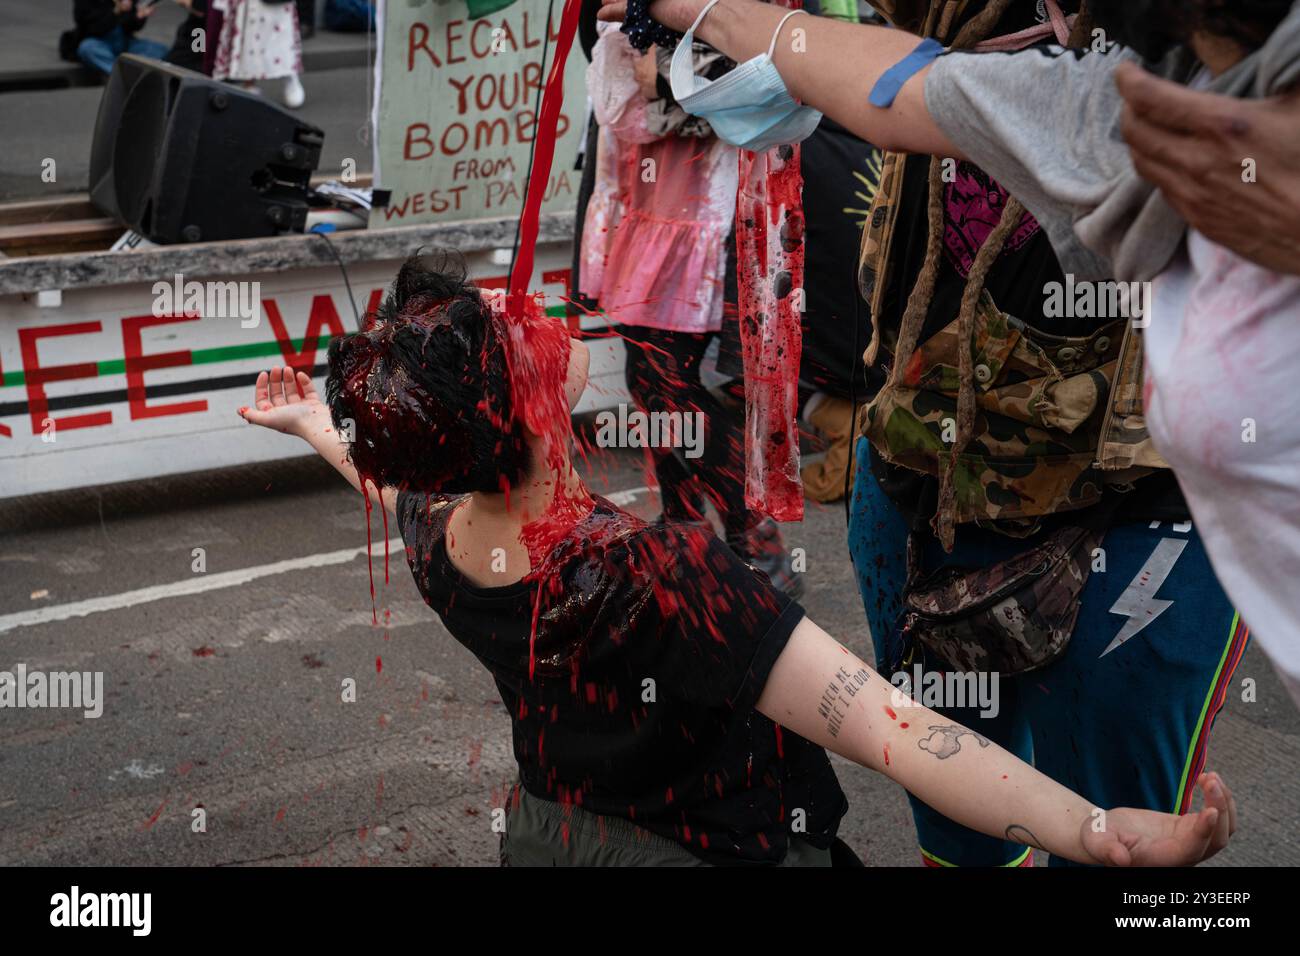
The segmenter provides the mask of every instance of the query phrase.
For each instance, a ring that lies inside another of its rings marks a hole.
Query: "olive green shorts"
[[[506,832],[501,839],[501,865],[508,866],[658,867],[697,867],[710,865],[689,852],[676,842],[651,832],[621,817],[598,815],[574,805],[565,805],[533,796],[520,785],[507,803]],[[780,866],[831,866],[830,850],[817,848],[796,836],[791,838],[786,856]]]

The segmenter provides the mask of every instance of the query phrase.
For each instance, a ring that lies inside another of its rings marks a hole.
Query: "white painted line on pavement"
[[[301,570],[346,563],[367,552],[365,547],[353,548],[316,554],[233,571],[210,574],[196,574],[192,579],[153,586],[111,595],[0,616],[0,633],[23,627],[55,622],[102,612],[127,608],[170,598],[198,594],[244,584],[260,578]],[[390,553],[405,555],[405,545],[400,537],[388,541]],[[375,543],[372,552],[377,555],[382,553],[383,541]]]
[[[365,547],[326,552],[217,574],[196,574],[192,579],[148,587],[125,592],[0,616],[0,634],[20,628],[87,616],[97,613],[128,608],[170,598],[193,595],[240,585],[265,577],[296,571],[346,563],[367,552]],[[646,486],[609,493],[603,497],[619,507],[624,507],[648,490]],[[405,555],[405,544],[400,537],[388,541],[389,553]],[[380,554],[383,542],[376,542],[372,548],[372,554]]]

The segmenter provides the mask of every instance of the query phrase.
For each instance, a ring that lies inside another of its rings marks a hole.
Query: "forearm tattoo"
[[[1004,836],[1007,841],[1024,845],[1040,850],[1045,850],[1036,836],[1027,828],[1018,824],[1013,824],[1007,827]]]
[[[818,710],[819,714],[826,722],[827,729],[831,737],[837,737],[846,718],[851,701],[866,685],[869,679],[869,671],[861,666],[853,674],[842,668],[838,669],[834,677],[823,692]]]
[[[974,737],[982,748],[988,747],[989,741],[979,734],[959,725],[931,725],[929,729],[932,733],[927,737],[920,739],[917,744],[920,749],[930,753],[942,760],[961,751],[961,737],[966,736]]]

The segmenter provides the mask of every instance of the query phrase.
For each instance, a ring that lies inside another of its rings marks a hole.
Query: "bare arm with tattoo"
[[[892,778],[930,806],[959,823],[995,837],[1038,848],[1078,862],[1113,865],[1193,865],[1224,847],[1235,827],[1235,802],[1219,776],[1206,773],[1200,781],[1206,808],[1185,816],[1125,808],[1102,810],[977,733],[911,701],[806,617],[798,626],[772,671],[756,709],[806,739]]]

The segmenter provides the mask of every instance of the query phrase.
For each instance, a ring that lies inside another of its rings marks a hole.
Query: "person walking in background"
[[[305,93],[299,78],[302,71],[301,48],[296,7],[292,2],[262,0],[212,0],[212,7],[222,15],[212,75],[218,79],[233,81],[255,90],[257,81],[280,80],[283,103],[291,108],[300,107],[305,101]]]
[[[75,0],[73,40],[77,59],[89,67],[106,75],[111,73],[117,57],[126,52],[159,60],[168,52],[165,44],[136,36],[156,9],[152,3],[141,4],[135,0]]]

